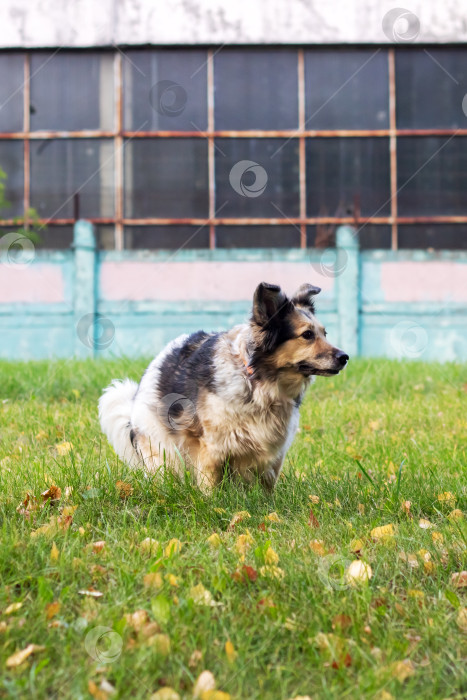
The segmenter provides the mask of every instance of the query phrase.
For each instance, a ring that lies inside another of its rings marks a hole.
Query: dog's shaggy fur
[[[149,472],[162,471],[166,466],[177,472],[190,465],[201,488],[208,490],[220,482],[225,469],[247,481],[258,477],[266,487],[273,488],[280,473],[285,456],[298,428],[299,408],[305,392],[314,375],[328,376],[337,374],[347,363],[349,355],[327,343],[325,330],[314,315],[313,298],[321,289],[305,283],[290,300],[277,285],[261,283],[255,291],[251,321],[223,333],[198,333],[177,337],[150,364],[138,385],[131,380],[115,381],[106,389],[99,402],[99,415],[102,428],[118,455],[131,466],[141,465]]]

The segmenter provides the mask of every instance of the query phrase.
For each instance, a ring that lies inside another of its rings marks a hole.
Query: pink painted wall
[[[35,264],[23,267],[12,265],[2,265],[0,272],[0,303],[56,303],[65,301],[65,289],[63,273],[63,269],[57,265],[34,263]]]
[[[309,282],[321,287],[325,291],[332,291],[334,282],[332,278],[321,274],[308,263],[278,262],[212,262],[208,261],[159,263],[143,262],[109,262],[102,263],[100,284],[102,297],[106,300],[116,301],[121,300],[141,301],[145,300],[174,301],[204,300],[209,301],[250,301],[254,291],[260,281],[280,284],[286,292],[292,294],[303,282]]]
[[[425,302],[436,301],[443,302],[447,301],[458,302],[467,301],[467,285],[466,266],[460,263],[437,261],[423,261],[419,262],[405,261],[397,262],[382,262],[381,267],[381,284],[384,300],[388,302]]]

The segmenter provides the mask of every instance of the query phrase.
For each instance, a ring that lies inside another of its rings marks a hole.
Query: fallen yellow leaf
[[[276,512],[272,512],[266,516],[269,521],[277,523],[280,523],[281,521],[277,513]]]
[[[345,577],[348,582],[352,585],[357,585],[361,583],[365,583],[372,578],[372,570],[370,565],[362,561],[357,559],[351,563],[346,572]]]
[[[67,454],[73,449],[73,444],[70,442],[65,442],[67,441],[60,443],[55,445],[55,448],[58,454],[58,455],[63,456]]]
[[[430,521],[429,521],[425,519],[420,519],[419,522],[419,527],[423,529],[428,529],[432,527],[434,527],[433,526]]]
[[[232,518],[227,529],[229,531],[233,530],[238,522],[251,518],[251,515],[246,511],[242,511],[235,513]]]
[[[128,613],[124,615],[127,624],[135,630],[138,631],[142,630],[148,621],[149,620],[149,616],[146,610],[139,609],[132,613]]]
[[[206,541],[208,542],[213,549],[217,549],[220,547],[221,543],[221,539],[219,535],[220,534],[214,533],[212,535],[208,537]]]
[[[144,553],[154,554],[159,546],[159,542],[151,537],[147,537],[139,544],[139,549]]]
[[[467,633],[467,607],[461,607],[463,608],[459,608],[458,615],[457,613],[456,623],[461,630],[463,632]]]
[[[152,572],[144,575],[143,580],[144,587],[148,588],[159,589],[163,587],[163,582],[162,575],[158,572]]]
[[[191,597],[196,605],[209,606],[217,606],[222,604],[214,600],[212,595],[210,591],[204,587],[205,586],[201,583],[190,589],[189,593],[189,597]]]
[[[46,605],[46,618],[49,620],[53,618],[60,611],[61,605],[59,601],[55,601]]]
[[[193,690],[193,698],[201,698],[201,694],[206,691],[213,690],[215,689],[216,684],[214,676],[209,670],[204,670],[200,675],[195,683]]]
[[[444,540],[444,538],[442,534],[438,532],[434,531],[431,534],[432,540],[434,544],[442,544]]]
[[[456,501],[456,497],[453,493],[449,492],[443,492],[445,493],[438,494],[437,498],[440,503],[447,503],[449,506],[453,507],[454,506]]]
[[[181,552],[180,551],[182,547],[182,543],[177,539],[171,539],[167,545],[164,551],[165,557],[169,557],[179,552]]]
[[[279,556],[277,554],[270,545],[266,551],[265,550],[264,557],[265,563],[268,565],[274,565],[278,564],[279,560]]]
[[[15,653],[7,659],[6,664],[7,668],[12,668],[17,667],[24,663],[28,657],[35,653],[45,650],[44,646],[33,644],[28,644],[27,647]]]
[[[463,518],[464,516],[463,512],[459,509],[454,509],[448,516],[449,520],[453,521],[458,520]]]
[[[230,663],[234,662],[237,656],[237,652],[236,652],[233,644],[229,639],[225,644],[225,650],[227,658]]]
[[[4,610],[4,614],[6,615],[10,615],[14,613],[20,609],[24,603],[20,602],[16,602],[11,604]]]
[[[323,542],[322,540],[313,539],[315,540],[310,541],[310,545],[309,545],[313,552],[319,556],[324,556],[326,553]]]
[[[174,587],[178,587],[178,582],[177,577],[173,574],[167,574],[166,576],[166,580],[168,581],[170,586]]]
[[[133,491],[133,487],[128,483],[124,481],[118,480],[115,485],[121,499],[123,499],[127,498],[131,495]]]
[[[57,561],[59,558],[59,552],[58,548],[55,543],[54,541],[50,552],[50,557],[51,561]]]
[[[409,597],[419,599],[424,599],[424,592],[420,590],[414,589],[409,589],[407,592]]]
[[[254,543],[254,540],[250,532],[247,530],[245,534],[239,535],[237,539],[235,544],[235,548],[238,554],[244,556]]]
[[[259,572],[262,577],[269,578],[274,578],[280,580],[284,578],[285,574],[283,570],[278,567],[274,565],[268,565],[260,567]]]
[[[159,633],[152,636],[147,640],[147,644],[153,648],[156,653],[162,656],[167,656],[170,654],[171,646],[170,637],[166,634]]]
[[[452,574],[451,579],[451,584],[456,588],[463,588],[467,587],[467,571],[462,571],[460,572],[456,572]]]
[[[383,539],[387,537],[393,537],[395,533],[393,524],[387,524],[389,525],[380,526],[373,529],[370,534],[375,539]]]
[[[318,504],[320,501],[319,497],[316,495],[309,495],[309,498],[313,504]]]
[[[151,695],[150,700],[180,700],[180,695],[171,687],[166,686],[161,688],[157,691]]]
[[[209,690],[201,693],[201,700],[230,700],[230,695],[225,692],[213,689],[214,690]]]
[[[415,671],[414,665],[410,659],[407,659],[393,663],[389,666],[389,670],[392,676],[397,679],[401,682],[403,682],[409,677],[414,675]]]

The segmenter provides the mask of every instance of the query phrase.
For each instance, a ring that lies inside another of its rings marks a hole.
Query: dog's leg
[[[199,451],[195,465],[195,476],[198,487],[206,494],[210,494],[215,487],[221,482],[223,473],[222,461],[217,452],[217,450],[213,450],[207,446],[203,446]]]
[[[269,464],[260,477],[260,480],[264,488],[268,491],[273,491],[278,478],[281,471],[283,462],[284,460],[285,454],[280,454],[273,462]]]

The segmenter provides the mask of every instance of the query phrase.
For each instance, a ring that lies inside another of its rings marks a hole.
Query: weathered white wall
[[[392,34],[391,20],[385,34],[382,25],[384,15],[399,5],[397,0],[0,0],[0,47],[75,47],[146,44],[170,44],[315,43],[389,43]],[[414,32],[413,16],[408,37],[404,40],[404,17],[395,27],[395,41],[400,43],[427,42],[467,42],[467,5],[465,0],[400,0],[400,5],[416,16]]]

